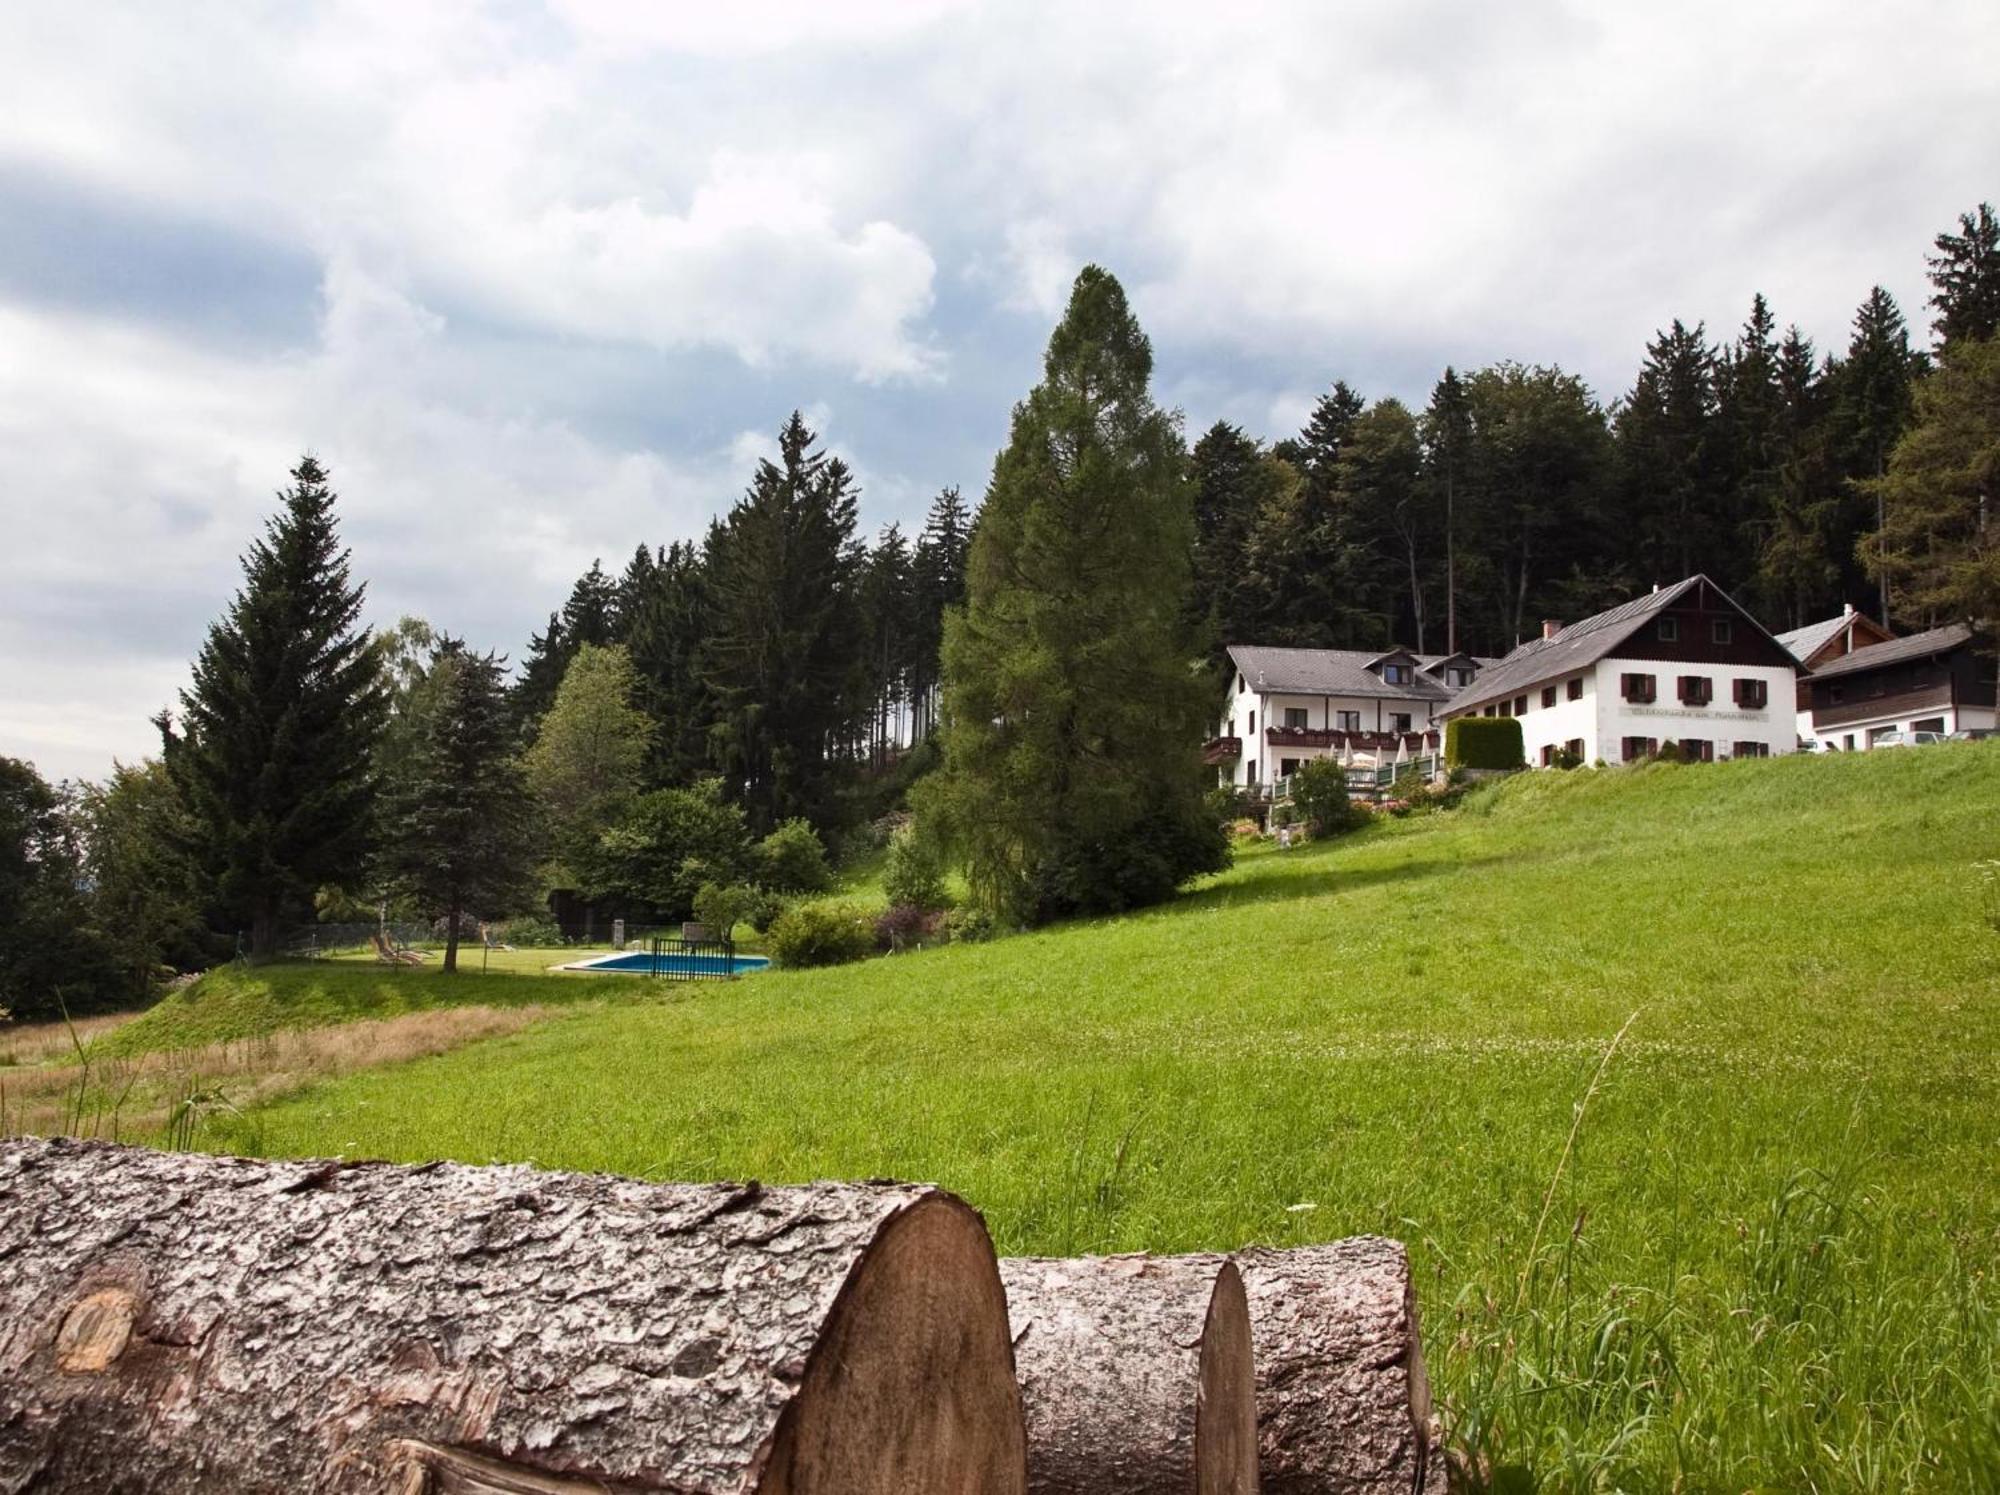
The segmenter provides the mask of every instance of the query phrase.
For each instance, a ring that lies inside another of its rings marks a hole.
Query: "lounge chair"
[[[394,965],[421,965],[426,957],[419,952],[393,946],[382,933],[378,932],[371,939],[379,963]]]

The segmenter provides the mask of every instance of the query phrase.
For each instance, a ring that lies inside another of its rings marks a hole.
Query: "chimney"
[[[1653,594],[1657,594],[1661,588],[1656,581],[1652,586],[1651,590]]]
[[[1544,619],[1542,623],[1542,636],[1544,640],[1553,639],[1560,631],[1563,625],[1560,619]]]
[[[1852,617],[1855,613],[1855,606],[1850,602],[1844,604],[1843,617]]]

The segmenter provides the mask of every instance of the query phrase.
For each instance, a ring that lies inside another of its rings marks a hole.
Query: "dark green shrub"
[[[833,880],[825,846],[809,822],[800,817],[782,823],[758,844],[755,855],[757,878],[765,887],[781,893],[806,894],[823,892],[831,888]]]
[[[941,910],[949,904],[944,857],[935,839],[912,826],[898,831],[890,842],[883,878],[884,892],[892,906],[906,906],[926,910]]]
[[[911,904],[896,904],[878,918],[876,928],[878,944],[883,948],[896,952],[945,943],[947,938],[944,932],[945,915],[935,909],[927,909]]]
[[[1445,754],[1447,765],[1452,768],[1508,770],[1526,767],[1520,721],[1511,717],[1460,717],[1447,722],[1445,732]]]
[[[723,799],[720,781],[710,778],[683,789],[662,789],[633,800],[619,821],[603,832],[588,864],[581,870],[582,891],[591,896],[617,896],[651,903],[673,921],[690,917],[696,892],[705,883],[727,884],[743,880],[750,854],[743,810]]]
[[[860,960],[875,952],[877,946],[875,918],[867,911],[850,904],[825,902],[795,906],[780,915],[772,924],[767,937],[771,955],[779,966],[798,968],[833,965]]]
[[[973,906],[962,906],[950,911],[945,917],[943,932],[950,941],[970,943],[983,942],[997,937],[1002,931],[998,921],[987,911]]]
[[[1315,835],[1330,836],[1354,829],[1365,822],[1365,812],[1359,810],[1350,798],[1345,770],[1336,759],[1325,758],[1307,761],[1295,771],[1291,780],[1292,803]]]
[[[504,942],[520,948],[559,948],[567,943],[561,927],[552,919],[540,915],[507,921],[501,929],[500,937]]]

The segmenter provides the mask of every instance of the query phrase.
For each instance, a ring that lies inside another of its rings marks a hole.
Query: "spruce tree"
[[[306,916],[317,887],[350,884],[362,874],[369,853],[376,785],[370,758],[387,709],[378,649],[357,626],[365,589],[350,580],[348,552],[340,548],[327,472],[309,455],[292,471],[293,487],[280,495],[283,507],[243,558],[245,581],[226,613],[210,630],[194,666],[192,687],[182,693],[179,730],[162,717],[166,762],[190,818],[190,847],[216,917],[248,931],[253,959],[276,955],[283,921]]]
[[[551,613],[544,631],[531,635],[520,673],[510,692],[510,712],[517,732],[524,738],[531,737],[536,726],[552,705],[575,650],[564,631],[560,613]]]
[[[1367,647],[1407,642],[1423,653],[1429,616],[1427,602],[1439,525],[1421,477],[1422,456],[1416,420],[1399,400],[1380,399],[1353,423],[1336,468],[1336,489],[1357,577],[1367,579],[1349,607],[1367,619],[1357,637]],[[1399,570],[1405,581],[1401,588],[1393,582]]]
[[[441,639],[432,673],[426,728],[403,774],[387,787],[381,871],[392,886],[447,923],[443,972],[456,972],[461,923],[467,915],[502,916],[525,904],[532,890],[534,852],[529,792],[515,753],[499,662],[493,654],[471,654],[458,639]]]
[[[1263,641],[1249,637],[1244,630],[1259,611],[1254,600],[1246,595],[1248,543],[1269,483],[1263,446],[1235,425],[1220,420],[1196,442],[1190,458],[1196,538],[1189,618],[1208,640],[1211,662],[1220,674],[1227,645]]]
[[[897,713],[908,698],[917,623],[917,596],[910,548],[896,523],[886,527],[867,556],[861,582],[860,611],[867,638],[866,666],[872,703],[868,733],[871,759],[879,765],[893,746]]]
[[[934,722],[943,622],[947,610],[963,603],[966,560],[972,529],[972,517],[956,485],[944,488],[933,502],[912,554],[913,584],[917,594],[916,637],[912,644],[913,670],[910,690],[914,715],[913,732],[918,741],[929,734]]]
[[[572,652],[584,645],[603,647],[619,641],[620,586],[602,568],[601,560],[594,559],[589,569],[575,584],[562,609],[562,634]]]
[[[1031,924],[1074,912],[1117,909],[1162,899],[1190,877],[1222,866],[1228,853],[1219,825],[1203,806],[1199,751],[1210,701],[1186,622],[1194,521],[1179,429],[1149,394],[1152,352],[1113,276],[1093,265],[1081,273],[1045,356],[1044,378],[1014,410],[1009,443],[998,456],[971,550],[966,604],[946,625],[944,769],[923,784],[920,812],[946,823],[966,854],[969,884],[981,904]]]
[[[1424,448],[1426,476],[1434,495],[1434,505],[1440,519],[1444,552],[1445,648],[1448,654],[1459,650],[1458,591],[1458,508],[1473,437],[1469,405],[1463,383],[1449,365],[1435,387],[1419,428]]]
[[[1897,303],[1886,289],[1876,285],[1857,312],[1847,358],[1840,368],[1833,416],[1850,478],[1856,479],[1844,517],[1853,531],[1884,529],[1886,487],[1863,485],[1886,474],[1890,454],[1910,420],[1915,382],[1922,369],[1921,356],[1910,350],[1907,327]],[[1891,571],[1866,559],[1866,549],[1857,551],[1849,569],[1856,585],[1855,566],[1865,567],[1877,580],[1879,616],[1886,621],[1892,610]]]
[[[644,591],[632,605],[626,632],[628,650],[639,681],[639,703],[653,725],[651,753],[644,779],[653,787],[688,784],[706,771],[710,703],[701,674],[700,651],[706,615],[706,579],[700,553],[691,542],[676,541],[662,552],[647,576]]]
[[[1727,551],[1709,541],[1715,527],[1716,409],[1715,360],[1701,323],[1690,328],[1677,318],[1649,343],[1640,373],[1618,416],[1616,431],[1626,520],[1634,543],[1627,561],[1643,580],[1664,583],[1710,569],[1722,570]]]
[[[861,552],[856,543],[857,501],[852,474],[843,462],[817,449],[817,437],[795,411],[780,433],[780,461],[762,461],[747,494],[711,533],[705,561],[710,578],[708,631],[702,650],[703,676],[715,706],[710,746],[730,793],[747,809],[753,829],[763,834],[788,817],[803,816],[822,826],[837,818],[840,764],[869,708],[858,599]]]
[[[1954,342],[1987,340],[2000,333],[2000,222],[1990,204],[1981,203],[1975,212],[1960,215],[1960,234],[1940,233],[1935,240],[1937,254],[1927,259],[1934,291],[1929,303],[1938,315],[1931,325],[1941,348]]]

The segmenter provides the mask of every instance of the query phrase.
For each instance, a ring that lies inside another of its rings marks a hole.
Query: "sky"
[[[0,6],[0,750],[57,777],[98,777],[157,748],[149,717],[172,701],[290,467],[308,450],[330,468],[372,623],[410,614],[515,657],[591,560],[698,534],[738,496],[794,407],[860,475],[864,526],[915,525],[942,485],[979,493],[1078,268],[1096,261],[1120,276],[1155,349],[1155,395],[1196,433],[1225,418],[1264,438],[1291,434],[1334,379],[1420,406],[1440,370],[1511,358],[1579,372],[1606,401],[1628,388],[1649,336],[1675,316],[1732,334],[1757,290],[1825,347],[1844,345],[1854,307],[1880,282],[1926,336],[1924,253],[1961,212],[2000,196],[2000,7],[1990,2],[1728,3],[1012,4],[925,0],[738,0],[728,5],[579,0],[95,3]]]

